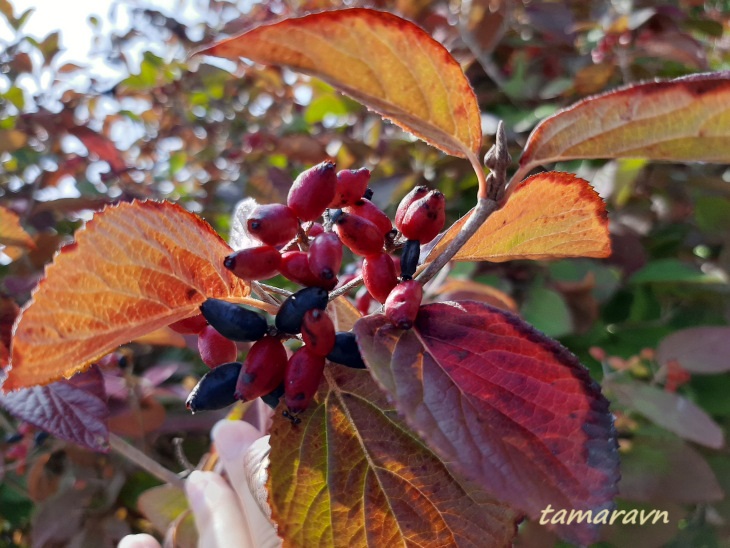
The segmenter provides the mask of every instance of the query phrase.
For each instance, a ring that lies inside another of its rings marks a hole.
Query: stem
[[[481,164],[476,156],[473,152],[469,151],[467,157],[476,173],[478,179],[479,185],[478,193],[477,195],[478,199],[487,198],[488,194],[488,185],[484,171]]]
[[[286,297],[290,296],[293,294],[291,291],[259,282],[257,283],[261,288],[270,293],[274,293],[282,295]]]
[[[498,209],[498,202],[487,198],[479,198],[477,204],[472,213],[458,234],[448,245],[444,252],[431,262],[419,276],[418,281],[424,284],[436,275],[453,257],[474,234],[489,216]]]
[[[251,286],[252,290],[261,300],[278,307],[280,303],[268,293],[258,281],[252,281]]]
[[[114,433],[110,433],[109,440],[111,448],[125,458],[138,466],[160,480],[182,489],[184,485],[184,481],[171,471],[161,465]]]
[[[363,283],[362,275],[360,275],[355,278],[346,284],[345,284],[336,290],[330,293],[329,300],[330,302],[354,288],[357,287]]]

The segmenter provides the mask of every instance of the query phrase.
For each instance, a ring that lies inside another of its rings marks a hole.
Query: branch
[[[334,291],[330,293],[329,298],[330,302],[354,288],[357,287],[363,283],[362,275],[359,275],[349,282]]]
[[[110,433],[109,441],[112,449],[130,461],[160,480],[183,489],[183,480],[174,473],[161,465],[152,459],[144,453],[131,445],[123,439],[115,434]]]

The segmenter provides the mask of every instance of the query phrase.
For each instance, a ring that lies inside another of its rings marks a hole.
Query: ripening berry
[[[335,197],[328,205],[329,208],[341,208],[354,203],[360,199],[366,191],[370,176],[370,171],[364,167],[357,170],[343,170],[337,173],[337,181]]]
[[[420,242],[417,240],[408,240],[403,249],[400,261],[401,271],[401,276],[403,280],[411,280],[417,268],[420,255]]]
[[[401,224],[406,212],[412,203],[426,195],[430,191],[426,186],[420,185],[411,190],[401,201],[397,209],[394,221],[395,225],[398,230],[401,230]]]
[[[228,269],[236,276],[247,281],[262,280],[273,277],[277,274],[281,261],[281,256],[278,250],[271,246],[267,245],[243,249],[227,256],[224,260],[224,266]]]
[[[432,190],[427,195],[412,203],[407,210],[399,228],[403,235],[408,239],[419,240],[423,245],[433,240],[443,228],[445,221],[445,197],[440,191]]]
[[[319,279],[313,274],[309,267],[308,253],[301,251],[291,251],[283,254],[279,270],[282,275],[288,279],[294,282],[308,287],[313,286],[318,286]]]
[[[378,227],[382,234],[384,236],[390,232],[393,228],[389,217],[374,204],[369,200],[363,198],[355,202],[353,205],[343,208],[343,211],[352,214],[358,215],[370,221]]]
[[[343,244],[347,246],[353,253],[366,256],[378,253],[383,249],[384,239],[382,232],[370,221],[357,215],[350,214],[343,212],[336,219],[334,228]]]
[[[353,368],[360,369],[366,368],[359,349],[357,343],[355,334],[351,332],[337,332],[335,338],[335,345],[332,351],[327,355],[327,359],[333,362]]]
[[[314,308],[322,310],[326,308],[328,301],[328,295],[326,290],[318,287],[307,287],[295,293],[287,298],[282,304],[276,316],[275,321],[276,328],[283,333],[295,334],[300,332],[303,319],[306,312]]]
[[[410,329],[415,321],[419,309],[423,294],[421,284],[415,280],[409,280],[401,283],[394,288],[386,300],[384,309],[386,318],[396,327],[400,329]]]
[[[331,290],[336,284],[336,278],[341,266],[343,252],[342,243],[337,235],[331,232],[326,232],[316,236],[310,246],[308,260],[310,269],[317,279],[326,283],[331,283]]]
[[[381,253],[369,256],[364,259],[362,267],[362,273],[364,284],[372,296],[379,302],[384,303],[391,291],[398,283],[395,267],[392,259],[388,254],[381,252]]]
[[[317,222],[313,222],[311,226],[308,231],[308,236],[309,236],[313,238],[320,234],[324,232],[324,228],[323,225]]]
[[[357,309],[362,315],[366,315],[370,314],[371,305],[374,301],[373,297],[369,292],[366,287],[361,287],[358,291],[355,297],[355,305]]]
[[[283,380],[288,358],[285,347],[279,339],[267,335],[252,345],[240,371],[235,390],[235,398],[245,401],[249,401],[267,394],[274,390]]]
[[[199,307],[203,315],[213,328],[225,337],[234,341],[249,342],[257,340],[264,336],[269,328],[263,316],[257,313],[232,303],[216,299],[208,299]]]
[[[168,326],[173,330],[184,335],[196,335],[202,331],[208,324],[207,320],[200,314],[174,322]]]
[[[207,372],[200,380],[190,393],[186,401],[186,407],[194,413],[198,411],[221,409],[233,404],[236,400],[234,396],[236,384],[242,365],[238,361],[221,365]]]
[[[316,355],[324,357],[333,349],[335,342],[335,330],[332,321],[324,311],[317,309],[312,309],[305,313],[302,324],[302,337],[307,349]]]
[[[249,233],[265,244],[272,246],[282,245],[293,239],[297,234],[299,227],[299,223],[296,213],[288,206],[281,204],[258,205],[251,213],[247,221],[247,226]]]
[[[287,202],[288,206],[293,209],[300,220],[305,221],[312,221],[319,218],[335,196],[337,181],[334,162],[325,161],[301,173],[294,181],[288,195]]]
[[[202,360],[208,367],[213,368],[225,363],[233,362],[237,359],[238,351],[235,342],[223,336],[215,329],[211,326],[207,326],[198,334],[198,349]]]
[[[306,409],[316,392],[324,370],[325,358],[317,355],[312,352],[305,346],[296,351],[288,361],[285,374],[285,402],[290,412],[295,414],[300,413]]]

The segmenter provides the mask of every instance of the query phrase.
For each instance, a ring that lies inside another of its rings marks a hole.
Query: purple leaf
[[[19,390],[6,394],[0,394],[0,405],[16,417],[28,422],[59,438],[76,443],[96,451],[108,452],[108,442],[109,434],[106,421],[108,416],[108,411],[102,375],[95,366],[84,373],[77,375],[70,380],[63,380],[44,386],[39,386]]]
[[[703,373],[710,374],[730,371],[730,327],[695,327],[678,331],[662,340],[657,349],[656,359],[661,365],[666,366],[672,361],[677,361],[682,368],[691,373]]]

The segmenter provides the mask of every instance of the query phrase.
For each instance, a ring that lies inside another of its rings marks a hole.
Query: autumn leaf
[[[504,506],[489,499],[481,489],[464,487],[455,481],[443,463],[407,429],[367,372],[333,365],[327,367],[319,391],[309,409],[301,417],[303,422],[296,426],[276,412],[270,438],[271,447],[268,488],[273,517],[287,546],[502,546],[509,545],[515,533],[516,514]]]
[[[730,162],[730,71],[694,75],[673,80],[638,84],[585,99],[541,122],[531,133],[520,160],[520,169],[514,178],[518,180],[536,166],[559,161],[582,158],[643,158],[682,162]]]
[[[535,175],[527,179],[514,188],[503,207],[491,214],[487,220],[457,253],[453,260],[460,261],[483,261],[500,262],[519,259],[530,259],[534,260],[573,257],[607,257],[611,252],[605,204],[587,181],[568,173],[558,172],[547,172]],[[437,257],[458,233],[470,214],[469,213],[450,228],[428,256]]]
[[[16,325],[11,350],[11,371],[3,387],[6,391],[70,377],[118,346],[193,314],[207,297],[254,304],[258,302],[247,298],[251,288],[224,268],[222,259],[231,250],[208,224],[179,206],[166,202],[130,202],[106,208],[76,234],[76,242],[61,249]]]
[[[264,65],[281,65],[306,74],[320,78],[430,144],[451,155],[462,157],[478,153],[481,145],[481,127],[480,114],[475,95],[459,64],[444,47],[415,25],[392,14],[359,8],[323,12],[259,27],[201,50],[201,54],[236,59],[243,57]]]
[[[421,306],[414,329],[405,331],[394,328],[382,315],[368,315],[355,325],[358,343],[370,372],[407,423],[458,477],[477,484],[493,497],[537,518],[546,507],[600,511],[610,507],[618,478],[617,445],[609,405],[584,367],[564,348],[513,315],[481,303],[466,301]],[[558,532],[573,542],[586,545],[595,540],[594,524],[558,525]]]
[[[36,386],[4,394],[0,393],[0,405],[17,418],[28,422],[46,431],[59,438],[84,446],[96,451],[108,451],[109,432],[107,426],[109,411],[107,404],[103,377],[97,368],[93,368],[69,381],[63,380],[44,386]]]
[[[78,126],[69,129],[69,133],[77,137],[86,147],[90,153],[95,154],[101,160],[108,162],[114,173],[118,173],[126,170],[126,163],[120,152],[114,143],[108,138],[84,126]]]
[[[26,250],[36,248],[35,243],[33,239],[25,230],[21,225],[19,216],[11,210],[4,207],[0,206],[0,251],[3,252],[13,259],[17,259]]]

